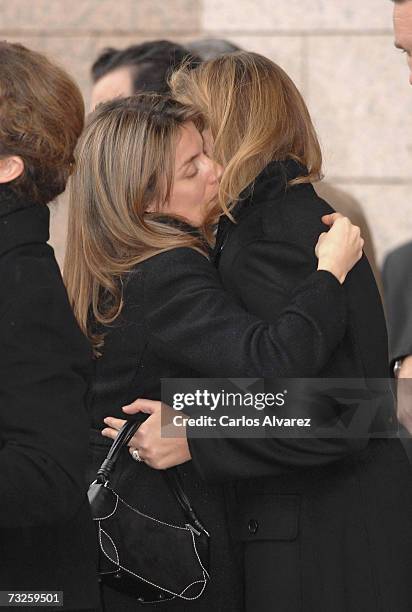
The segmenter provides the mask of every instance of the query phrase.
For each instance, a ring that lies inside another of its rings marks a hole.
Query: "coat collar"
[[[307,169],[299,163],[291,159],[286,160],[270,162],[256,178],[242,193],[239,201],[233,209],[233,216],[237,220],[252,206],[259,205],[265,201],[273,199],[287,190],[289,181],[307,173]]]
[[[210,246],[207,242],[203,234],[199,229],[199,228],[191,225],[183,219],[181,218],[160,214],[158,214],[154,217],[156,221],[164,224],[178,229],[199,239],[199,240],[203,245],[206,251],[210,254],[211,250]]]
[[[280,195],[286,191],[288,187],[288,182],[301,175],[307,173],[307,169],[299,163],[291,159],[270,162],[256,178],[241,194],[238,202],[233,208],[231,212],[236,223],[248,216],[257,206]],[[234,223],[225,214],[220,219],[216,237],[216,243],[213,252],[213,261],[217,267],[222,252],[229,234],[234,227]]]
[[[49,211],[47,206],[35,204],[16,197],[10,189],[4,185],[0,185],[0,256],[17,247],[32,243],[45,243],[49,238]]]
[[[165,214],[156,214],[151,217],[157,222],[173,227],[190,234],[201,237],[201,233],[197,227],[191,225],[182,218],[180,218]]]

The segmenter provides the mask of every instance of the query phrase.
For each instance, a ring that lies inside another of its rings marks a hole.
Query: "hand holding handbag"
[[[134,597],[141,603],[151,603],[170,600],[176,597],[186,600],[195,600],[201,596],[209,580],[209,534],[198,518],[181,484],[178,471],[174,468],[162,472],[182,511],[186,521],[183,525],[172,524],[145,514],[127,502],[127,492],[117,491],[111,486],[110,480],[122,449],[126,446],[140,425],[140,421],[127,421],[119,432],[97,474],[95,481],[90,485],[88,493],[93,519],[96,525],[99,548],[99,579],[112,588]]]

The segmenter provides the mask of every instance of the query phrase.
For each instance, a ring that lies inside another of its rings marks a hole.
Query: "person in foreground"
[[[93,113],[78,144],[76,171],[72,176],[68,244],[63,277],[79,324],[90,339],[97,355],[92,393],[92,416],[90,482],[107,453],[108,440],[100,435],[106,415],[121,416],[120,406],[140,395],[159,400],[161,377],[237,375],[255,376],[264,371],[269,376],[287,375],[297,368],[312,376],[325,365],[344,332],[347,314],[343,282],[349,269],[359,260],[363,243],[358,230],[346,219],[335,217],[325,219],[333,227],[317,243],[318,267],[300,286],[271,325],[244,311],[221,287],[217,273],[209,260],[207,216],[217,194],[221,169],[205,155],[202,137],[197,128],[203,129],[202,116],[173,100],[147,94],[103,104]],[[180,469],[186,492],[211,534],[211,582],[198,602],[173,601],[161,603],[162,609],[236,611],[242,608],[242,595],[237,580],[235,562],[230,553],[223,496],[220,487],[207,487],[201,480],[176,439],[170,439],[170,448],[174,450],[176,463],[187,462]],[[144,463],[135,463],[126,451],[122,459],[121,479],[128,484],[130,503],[168,522],[176,520],[176,509],[161,474]],[[103,604],[106,610],[132,610],[138,605],[134,599],[104,587]]]
[[[188,453],[197,472],[209,483],[236,481],[234,493],[228,486],[227,507],[233,541],[242,564],[245,607],[247,611],[308,612],[371,612],[393,610],[403,612],[412,609],[412,593],[409,576],[412,560],[412,483],[410,467],[399,439],[370,438],[368,429],[357,431],[357,438],[311,439],[203,439],[192,436],[188,427]],[[179,99],[205,113],[211,133],[214,159],[224,167],[219,193],[221,216],[214,256],[223,287],[251,313],[270,323],[281,313],[299,283],[304,282],[316,267],[312,244],[322,230],[321,216],[333,212],[329,205],[316,195],[311,183],[320,178],[322,153],[305,104],[290,78],[270,60],[256,54],[243,52],[224,56],[204,64],[189,74],[183,72],[175,74],[172,90]],[[376,390],[372,380],[389,378],[386,329],[381,300],[368,262],[364,256],[347,277],[344,288],[349,310],[343,338],[316,375],[323,378],[361,379],[372,394]],[[172,465],[158,426],[159,405],[139,400],[124,411],[130,415],[140,410],[154,412],[130,442],[143,459],[162,454],[163,465]],[[306,367],[295,362],[291,377],[311,376]],[[121,421],[109,421],[108,435],[115,436]],[[341,411],[339,401],[331,397],[329,409]],[[230,368],[219,367],[220,376],[230,376]],[[256,375],[268,376],[265,366]]]
[[[412,242],[407,242],[388,254],[383,263],[383,277],[389,333],[389,344],[391,365],[394,376],[398,379],[397,394],[397,407],[398,419],[410,434],[412,434],[412,285],[410,270],[412,255]],[[412,0],[394,0],[393,16],[394,36],[394,46],[404,54],[407,62],[409,82],[412,86]],[[412,463],[412,442],[410,437],[403,440],[409,456]]]
[[[0,42],[0,276],[2,280],[0,295],[0,547],[0,591],[63,591],[63,607],[57,605],[52,609],[75,610],[91,610],[97,605],[98,597],[94,531],[84,485],[84,472],[87,458],[88,422],[85,401],[91,358],[91,351],[74,318],[52,249],[47,245],[49,222],[47,203],[64,190],[66,181],[72,170],[74,147],[83,127],[84,107],[80,91],[68,75],[41,55],[20,45]]]

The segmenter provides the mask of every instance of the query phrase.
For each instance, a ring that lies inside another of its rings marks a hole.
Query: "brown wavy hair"
[[[227,214],[239,198],[242,192],[271,161],[294,159],[308,170],[289,183],[293,184],[316,181],[321,178],[322,156],[317,136],[304,100],[291,79],[280,67],[270,60],[256,53],[241,51],[222,56],[204,63],[190,72],[182,68],[170,77],[173,96],[186,105],[191,105],[200,110],[208,122],[214,141],[214,157],[224,168],[219,195],[220,208]]]
[[[184,124],[191,121],[202,131],[204,123],[200,113],[184,106],[169,97],[152,94],[141,95],[111,101],[100,105],[90,117],[76,149],[76,169],[70,180],[70,198],[67,247],[64,268],[64,278],[72,307],[82,330],[92,340],[96,356],[103,345],[104,334],[97,332],[96,324],[109,325],[119,316],[123,306],[122,286],[124,278],[137,264],[159,253],[178,247],[191,247],[206,255],[204,239],[189,233],[176,224],[166,224],[161,221],[163,205],[168,199],[173,185],[174,175],[175,151],[180,131]]]
[[[12,190],[17,197],[23,197],[35,203],[46,204],[63,192],[68,178],[73,168],[73,151],[84,126],[84,102],[78,87],[65,71],[47,59],[44,55],[28,49],[22,45],[0,42],[0,158],[17,155],[21,157],[24,163],[24,173],[9,183],[8,188]]]

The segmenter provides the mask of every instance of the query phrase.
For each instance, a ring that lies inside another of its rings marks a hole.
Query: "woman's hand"
[[[132,414],[142,412],[150,415],[142,424],[129,442],[130,451],[131,455],[134,450],[138,450],[138,456],[149,466],[155,469],[166,469],[192,460],[186,437],[186,427],[179,427],[180,437],[161,437],[162,413],[164,422],[171,422],[175,412],[167,405],[157,401],[138,399],[131,404],[122,408],[125,413]],[[125,420],[107,416],[103,421],[109,426],[102,431],[103,436],[115,439]]]
[[[331,226],[329,231],[322,233],[319,237],[315,250],[316,255],[318,258],[318,270],[326,270],[332,273],[339,281],[342,285],[345,279],[347,274],[361,258],[364,241],[361,236],[360,228],[352,224],[348,218],[343,216],[339,213],[333,213],[322,217],[323,224]]]

